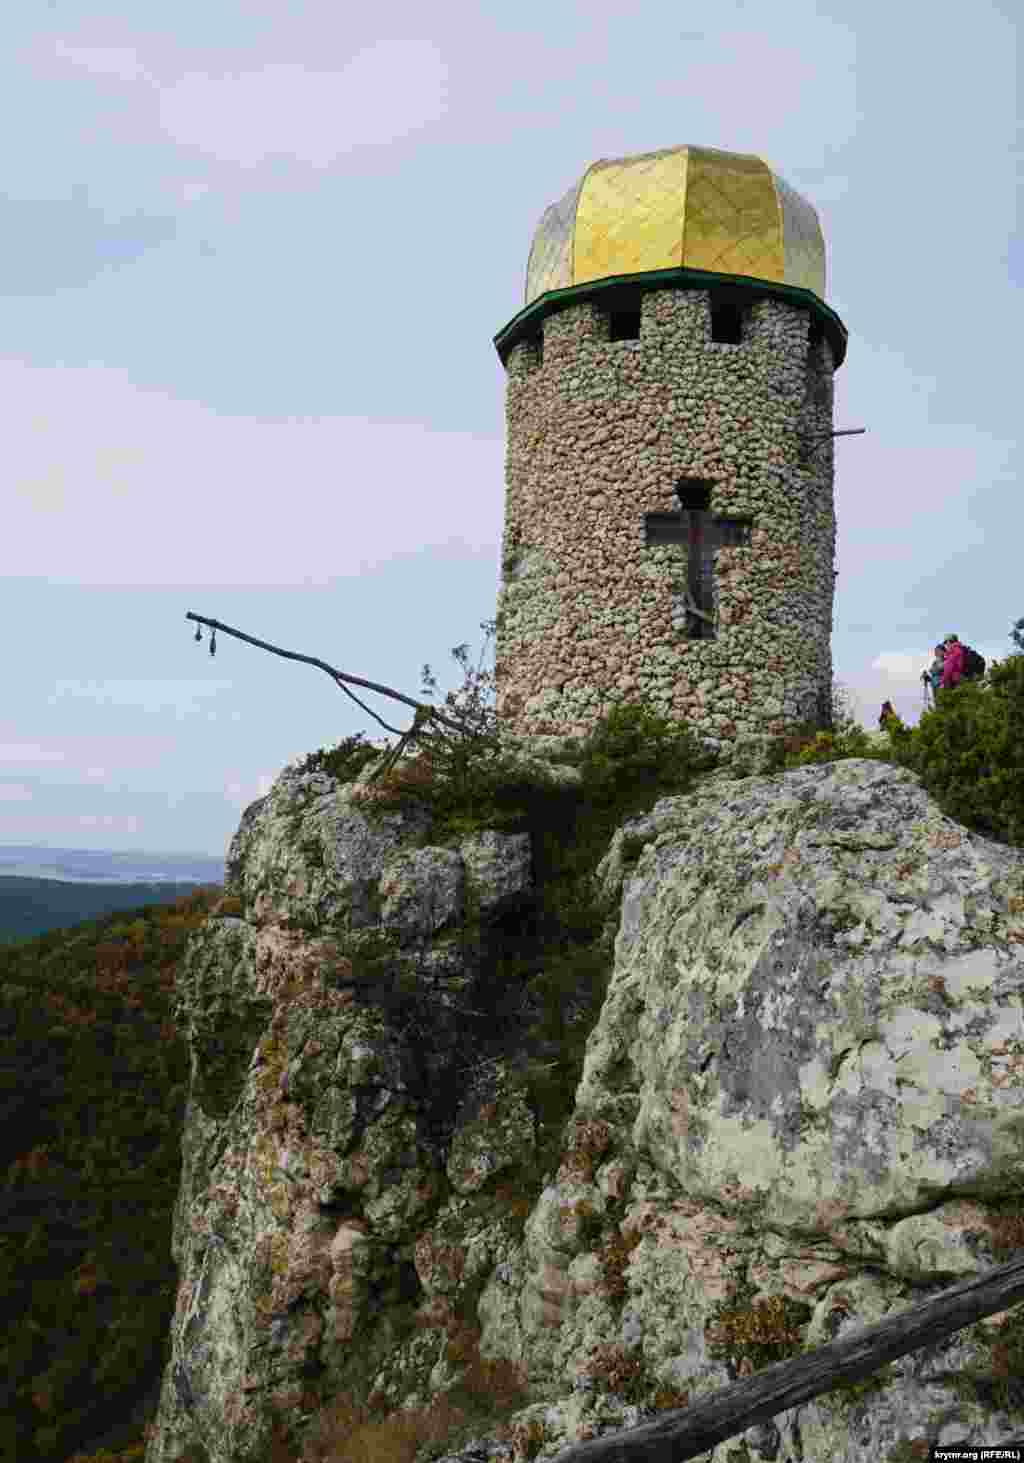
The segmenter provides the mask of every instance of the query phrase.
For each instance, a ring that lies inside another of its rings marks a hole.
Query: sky
[[[835,427],[868,429],[836,443],[837,578],[833,667],[867,725],[886,697],[914,723],[934,641],[954,631],[992,660],[1011,652],[1010,625],[1024,613],[1019,445],[1021,306],[1019,31],[1014,0],[955,8],[861,0],[721,0],[703,12],[679,3],[536,3],[351,6],[295,0],[180,0],[175,7],[52,0],[5,10],[0,51],[0,392],[6,408],[0,554],[0,614],[7,639],[0,713],[0,844],[224,854],[242,812],[292,760],[356,732],[383,733],[324,673],[220,636],[213,659],[184,616],[189,610],[415,696],[429,662],[443,692],[462,683],[451,647],[480,648],[498,588],[504,485],[504,375],[492,338],[521,308],[529,243],[540,214],[597,159],[689,143],[762,156],[817,207],[828,246],[828,301],[849,328],[848,358],[836,377]],[[368,697],[376,712],[396,724],[394,702]]]

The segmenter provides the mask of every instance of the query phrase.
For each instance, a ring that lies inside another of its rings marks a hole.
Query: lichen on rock
[[[710,780],[619,828],[596,875],[615,958],[556,1165],[524,1195],[510,1192],[535,1165],[541,1139],[511,1026],[501,1054],[483,1063],[470,1037],[476,959],[464,922],[500,920],[530,888],[530,836],[484,831],[433,849],[423,808],[371,818],[358,796],[326,775],[282,777],[232,844],[231,883],[245,916],[217,915],[194,937],[178,981],[178,1013],[193,1059],[173,1253],[180,1272],[170,1358],[146,1463],[172,1463],[200,1444],[211,1463],[253,1463],[266,1457],[272,1422],[282,1418],[298,1456],[320,1413],[343,1394],[382,1417],[464,1394],[478,1368],[508,1366],[525,1388],[504,1432],[480,1426],[447,1457],[556,1457],[561,1447],[703,1397],[755,1369],[886,1317],[1002,1260],[1024,1241],[1024,853],[977,837],[945,817],[909,771],[853,759],[773,776]],[[1013,1310],[900,1359],[876,1378],[821,1396],[742,1435],[749,1455],[786,1463],[873,1463],[912,1443],[994,1445],[1021,1429],[1024,1322]]]

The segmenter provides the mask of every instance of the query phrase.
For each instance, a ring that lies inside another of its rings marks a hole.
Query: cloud
[[[351,27],[346,24],[327,37],[296,36],[290,45],[279,30],[267,58],[231,49],[232,70],[213,58],[214,52],[148,38],[143,46],[78,39],[39,39],[20,56],[21,70],[32,77],[34,98],[49,98],[44,123],[32,140],[38,155],[41,137],[56,129],[58,158],[74,152],[81,136],[119,141],[122,160],[148,149],[153,168],[164,173],[167,146],[181,150],[182,169],[170,188],[186,208],[206,194],[208,184],[190,179],[188,158],[199,156],[237,170],[284,163],[323,170],[358,148],[392,144],[419,133],[447,116],[449,67],[435,42],[426,38],[386,38],[366,44],[351,55]],[[14,126],[22,119],[15,110],[8,119]],[[283,52],[297,59],[278,60]]]
[[[7,783],[0,782],[0,802],[29,802],[33,800],[33,790],[23,784]]]
[[[338,70],[316,70],[298,63],[277,63],[233,75],[190,72],[160,91],[159,116],[164,133],[175,142],[221,161],[252,167],[275,157],[324,168],[357,146],[393,143],[442,118],[446,111],[447,70],[437,47],[425,40],[385,40],[364,49]]]
[[[500,439],[431,431],[421,424],[376,422],[346,417],[269,420],[221,415],[203,405],[135,387],[124,374],[103,368],[39,368],[0,359],[0,386],[6,419],[4,535],[0,536],[0,573],[109,585],[318,584],[357,573],[395,556],[454,543],[473,549],[499,543],[503,502],[503,445]]]
[[[76,848],[91,849],[110,847],[109,843],[97,844],[96,832],[121,834],[137,840],[143,821],[134,815],[120,815],[107,813],[77,815],[66,810],[53,814],[30,811],[19,814],[13,810],[4,814],[3,826],[5,842],[30,844],[43,848]]]
[[[11,742],[0,744],[0,764],[7,763],[21,764],[32,763],[59,763],[65,760],[64,748],[53,746],[48,747],[36,742]]]
[[[140,820],[136,817],[129,815],[105,814],[83,814],[71,820],[79,826],[90,830],[99,828],[107,832],[132,833],[137,832],[140,826]]]
[[[54,46],[54,52],[59,60],[92,75],[132,83],[143,82],[154,85],[154,78],[142,62],[137,51],[130,47],[85,45],[70,44],[58,38]]]
[[[66,731],[59,739],[26,741],[12,739],[0,744],[0,766],[28,775],[42,764],[61,767],[59,781],[62,786],[75,779],[106,780],[109,775],[108,769],[115,768],[122,777],[127,771],[166,768],[169,759],[181,750],[176,736],[79,736]],[[57,775],[51,772],[45,775],[53,787]]]
[[[233,688],[233,682],[222,680],[150,679],[108,679],[101,682],[89,682],[62,680],[57,682],[50,704],[62,699],[89,700],[106,707],[132,707],[148,712],[161,712],[172,710],[180,717],[198,711],[198,702]]]
[[[878,670],[895,679],[919,679],[923,669],[930,665],[933,654],[932,650],[885,651],[872,661],[871,670]]]

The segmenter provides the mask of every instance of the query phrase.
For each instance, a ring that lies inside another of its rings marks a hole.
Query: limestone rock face
[[[649,1376],[699,1398],[742,1374],[741,1321],[789,1303],[805,1307],[800,1337],[810,1347],[880,1319],[997,1262],[999,1238],[1024,1245],[1024,856],[979,838],[942,816],[912,774],[883,764],[848,761],[765,778],[713,783],[692,797],[668,799],[618,832],[597,876],[618,917],[614,972],[577,1091],[577,1152],[541,1197],[526,1226],[519,1307],[498,1305],[495,1286],[483,1299],[485,1348],[522,1354],[566,1380],[583,1374],[600,1343],[641,1361]],[[839,1392],[782,1415],[750,1445],[759,1456],[781,1460],[884,1457],[902,1438],[985,1443],[1010,1436],[1015,1423],[984,1392],[1012,1353],[983,1344],[984,1325],[896,1363],[885,1385],[859,1400],[855,1426]],[[614,1258],[627,1248],[626,1270],[595,1279],[593,1256]],[[580,1419],[568,1403],[548,1430],[568,1438]],[[983,1382],[973,1401],[959,1396],[956,1381],[975,1370]]]
[[[393,1348],[395,1320],[421,1292],[416,1272],[440,1205],[450,1191],[472,1193],[492,1173],[521,1158],[532,1142],[532,1118],[509,1081],[500,1096],[505,1126],[468,1121],[448,1165],[433,1128],[438,1093],[457,1058],[454,1000],[472,982],[472,954],[457,943],[469,900],[482,915],[493,916],[531,884],[529,837],[488,832],[467,837],[455,848],[420,847],[427,819],[411,812],[373,821],[360,810],[366,780],[345,786],[323,773],[288,772],[245,814],[228,856],[227,895],[242,904],[246,916],[212,918],[191,944],[176,984],[177,1020],[191,1047],[192,1072],[172,1247],[180,1278],[172,1342],[148,1463],[168,1463],[199,1443],[214,1463],[267,1457],[271,1417],[284,1414],[292,1431],[333,1388],[366,1397],[367,1383]],[[404,1029],[360,992],[360,957],[371,939],[386,939],[392,967],[405,967],[437,994],[430,1040]],[[488,1272],[497,1235],[477,1251]]]
[[[297,1441],[315,1410],[339,1392],[422,1407],[459,1379],[444,1333],[454,1314],[475,1313],[482,1357],[519,1365],[530,1386],[509,1438],[480,1438],[449,1460],[540,1457],[707,1395],[759,1366],[880,1320],[996,1263],[1024,1243],[1024,854],[978,838],[944,816],[908,771],[852,760],[770,777],[711,782],[621,827],[597,873],[614,937],[614,970],[588,1049],[558,1168],[530,1193],[525,1217],[505,1193],[535,1146],[534,1123],[512,1052],[467,1083],[446,1141],[435,1137],[436,1093],[457,1047],[458,993],[469,990],[471,957],[453,938],[467,909],[496,912],[529,888],[529,841],[485,833],[456,848],[430,848],[412,815],[372,826],[360,811],[359,786],[285,776],[241,824],[228,871],[246,917],[212,919],[194,939],[179,979],[179,1020],[192,1046],[192,1081],[173,1245],[181,1279],[160,1408],[146,1463],[172,1463],[201,1442],[211,1463],[265,1460],[270,1416],[282,1414]],[[750,1456],[778,1463],[875,1463],[909,1443],[994,1445],[1020,1433],[1024,1406],[1024,1321],[1015,1309],[897,1361],[873,1382],[818,1398],[744,1434]],[[359,942],[383,934],[441,989],[432,1041],[412,1036],[360,986]],[[724,1463],[736,1439],[713,1450],[713,1463]]]

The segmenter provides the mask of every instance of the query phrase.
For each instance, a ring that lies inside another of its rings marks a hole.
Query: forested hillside
[[[21,876],[0,875],[0,945],[30,939],[51,930],[63,930],[86,921],[94,921],[117,911],[133,910],[142,905],[171,904],[201,886],[193,884],[170,883],[91,884]]]
[[[180,1175],[180,1135],[188,1072],[187,1053],[170,1017],[175,971],[190,932],[199,925],[223,891],[211,885],[162,903],[152,903],[0,949],[0,1452],[0,1463],[62,1463],[80,1449],[141,1443],[142,1427],[126,1425],[135,1405],[159,1381],[175,1295],[175,1271],[170,1258],[170,1223]]]

